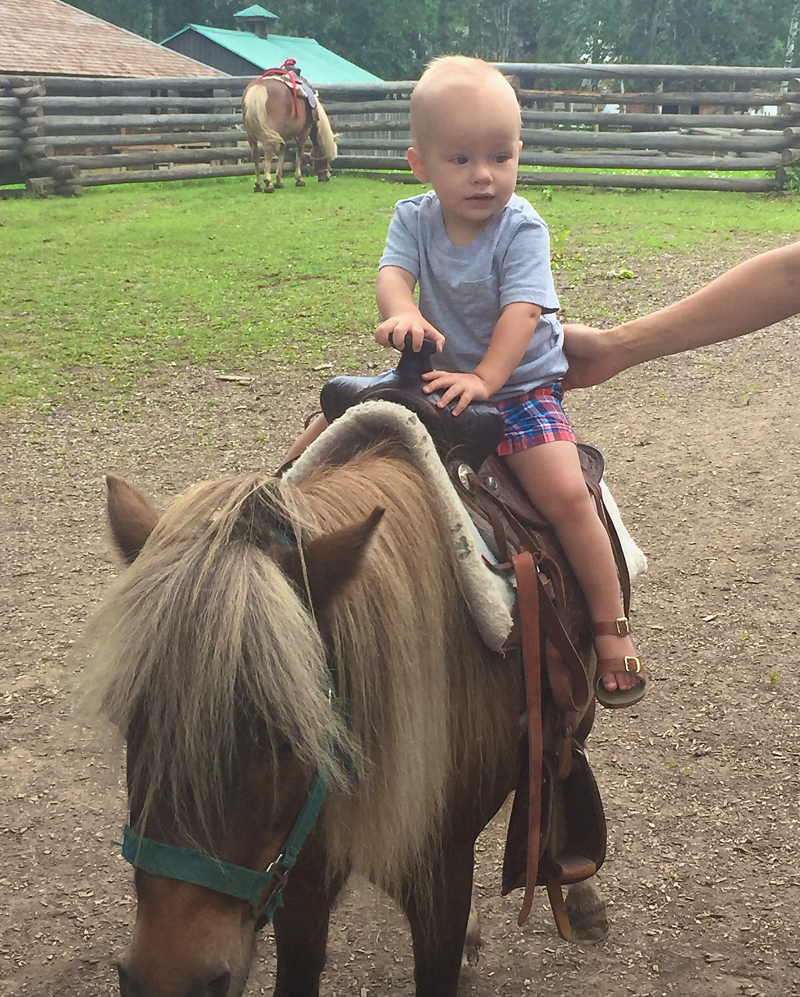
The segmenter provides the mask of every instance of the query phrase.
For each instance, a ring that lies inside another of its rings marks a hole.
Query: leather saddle
[[[452,416],[452,406],[447,410],[436,409],[441,393],[424,394],[422,374],[432,369],[430,359],[435,350],[433,342],[425,340],[419,353],[406,346],[395,369],[378,376],[369,377],[339,376],[326,383],[321,391],[320,402],[323,414],[330,424],[354,404],[379,399],[398,403],[414,412],[430,434],[443,461],[447,465],[455,461],[463,462],[477,470],[494,451],[504,435],[504,423],[501,413],[489,403],[472,403],[457,417]]]
[[[451,408],[437,409],[438,393],[424,394],[421,374],[431,369],[432,342],[424,341],[419,352],[412,351],[409,337],[396,369],[375,377],[336,376],[323,387],[319,401],[325,418],[331,423],[356,403],[377,399],[397,402],[415,413],[429,432],[456,491],[482,534],[492,540],[500,561],[495,570],[514,572],[517,592],[513,629],[506,643],[508,650],[521,648],[525,668],[528,709],[527,728],[520,742],[520,771],[508,829],[503,868],[502,894],[523,886],[526,893],[518,923],[527,919],[535,885],[546,885],[559,933],[567,939],[573,937],[560,887],[592,877],[603,863],[606,849],[606,824],[598,788],[582,747],[594,721],[594,658],[590,619],[583,595],[549,524],[534,507],[504,461],[494,453],[505,432],[501,413],[490,403],[472,403],[456,418]],[[594,447],[578,444],[585,480],[613,542],[627,605],[629,586],[623,552],[601,500],[600,487],[604,458]]]

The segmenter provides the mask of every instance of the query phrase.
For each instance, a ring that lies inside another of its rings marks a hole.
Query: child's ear
[[[411,147],[407,149],[407,158],[412,171],[417,179],[423,183],[429,182],[421,155],[416,148]]]

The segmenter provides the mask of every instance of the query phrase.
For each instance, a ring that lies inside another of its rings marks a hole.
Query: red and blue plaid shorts
[[[538,388],[518,396],[492,402],[504,416],[506,435],[497,448],[497,453],[502,456],[526,450],[540,444],[561,441],[576,443],[575,435],[567,416],[562,407],[563,391],[560,382]]]

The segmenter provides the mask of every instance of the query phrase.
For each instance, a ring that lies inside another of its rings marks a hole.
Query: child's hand
[[[445,391],[442,397],[437,403],[437,408],[445,408],[454,398],[460,398],[453,411],[453,415],[458,416],[473,401],[488,401],[489,393],[486,383],[475,373],[457,373],[437,370],[425,373],[421,376],[427,383],[423,389],[427,394],[437,391]]]
[[[414,310],[389,317],[378,326],[375,333],[375,338],[378,343],[384,346],[391,347],[401,352],[404,347],[406,335],[411,334],[414,352],[419,352],[424,339],[429,339],[435,343],[437,352],[441,352],[446,338],[434,327],[423,318],[419,311]]]

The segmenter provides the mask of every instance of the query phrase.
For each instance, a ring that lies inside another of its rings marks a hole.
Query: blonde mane
[[[330,763],[332,742],[357,761],[354,775],[333,767],[333,785],[322,814],[331,872],[354,869],[394,892],[409,875],[428,869],[448,800],[481,772],[481,760],[507,749],[518,733],[508,723],[510,701],[516,693],[507,662],[481,645],[458,589],[447,527],[433,516],[424,479],[405,462],[385,451],[364,454],[344,466],[317,470],[296,487],[256,475],[225,478],[197,485],[175,503],[157,525],[138,559],[120,577],[91,625],[95,648],[92,677],[102,708],[125,735],[137,737],[137,766],[128,774],[141,825],[157,804],[168,804],[186,838],[213,848],[213,830],[221,821],[231,780],[241,760],[242,743],[257,729],[267,730],[270,745],[285,738],[312,767]],[[312,609],[267,551],[270,545],[285,545],[292,536],[307,539],[364,520],[378,505],[387,510],[356,579],[332,602],[324,624],[333,650],[329,656]],[[347,718],[328,700],[329,668],[336,675]]]

